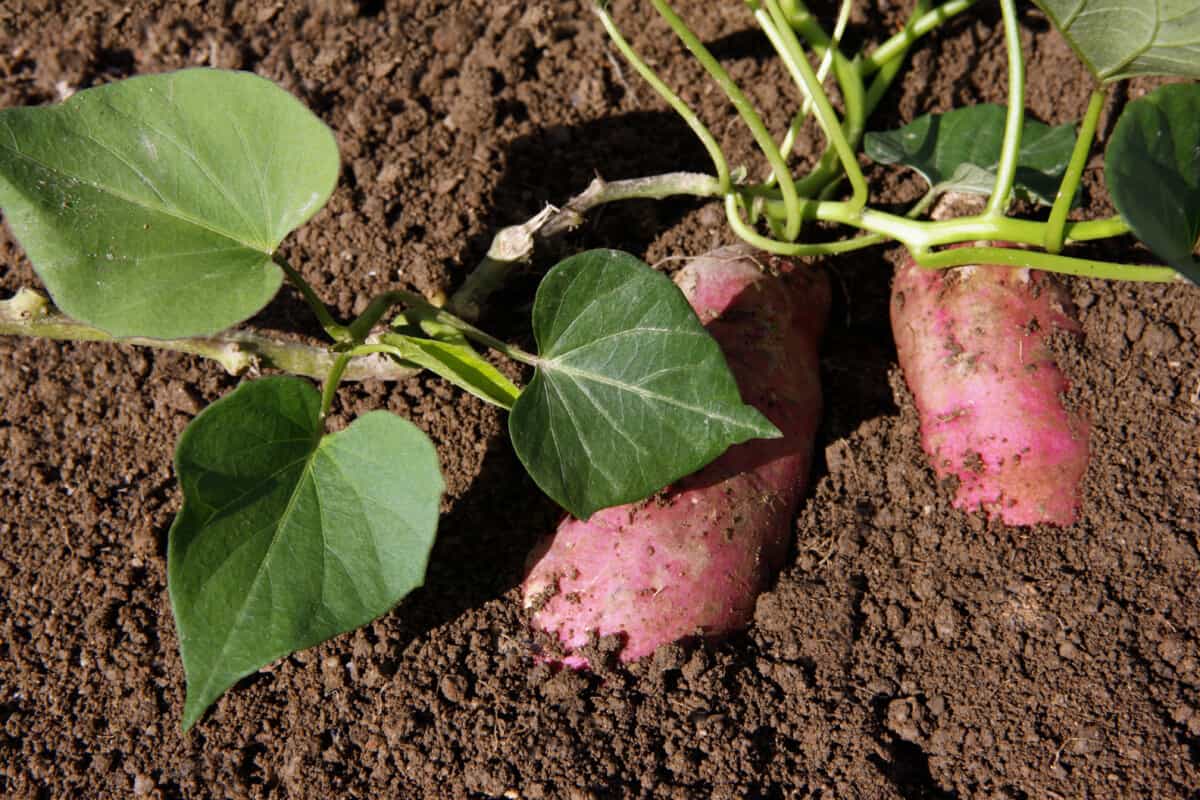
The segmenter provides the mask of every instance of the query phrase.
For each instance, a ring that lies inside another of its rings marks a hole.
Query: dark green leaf
[[[542,490],[577,517],[585,518],[598,509],[640,499],[710,462],[731,445],[753,438],[779,436],[777,429],[755,409],[744,404],[718,345],[704,329],[680,291],[665,277],[629,254],[598,249],[566,259],[551,270],[539,286],[533,310],[533,327],[540,351],[535,376],[517,400],[510,416],[510,433],[518,456]]]
[[[252,315],[276,293],[283,274],[270,258],[282,238],[322,208],[336,181],[339,154],[331,132],[294,97],[266,80],[249,73],[196,69],[130,79],[80,92],[58,106],[0,110],[0,206],[57,305],[68,315],[117,335],[169,338],[213,334]]]
[[[1114,204],[1135,235],[1168,264],[1195,283],[1200,283],[1200,261],[1194,252],[1200,237],[1200,84],[1171,84],[1128,104],[1117,123],[1106,153],[1105,177]]]
[[[1091,72],[1101,81],[1112,81],[1139,75],[1165,75],[1200,78],[1200,9],[1195,0],[1035,0],[1065,37]]]
[[[990,103],[952,110],[944,114],[925,115],[894,131],[867,134],[864,143],[866,153],[874,160],[886,164],[902,164],[917,170],[937,193],[952,191],[990,195],[1002,148],[1006,109]],[[1014,191],[1019,196],[1052,205],[1071,155],[1075,139],[1075,128],[1070,125],[1051,127],[1026,118],[1022,133]]]
[[[343,432],[322,437],[318,393],[306,380],[281,377],[248,382],[198,415],[180,438],[175,465],[185,501],[170,531],[168,550],[169,587],[188,684],[183,723],[186,730],[234,682],[276,659],[362,625],[384,613],[422,582],[435,531],[443,484],[433,446],[419,428],[382,410],[361,416]]]

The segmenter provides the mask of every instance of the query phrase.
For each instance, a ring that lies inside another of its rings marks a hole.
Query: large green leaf
[[[981,104],[938,114],[923,115],[897,130],[867,134],[864,143],[865,152],[874,160],[886,164],[902,164],[917,170],[937,193],[953,191],[987,195],[992,191],[1002,147],[1006,111],[1004,107],[992,104]],[[1052,205],[1071,155],[1075,139],[1075,128],[1069,124],[1053,127],[1026,118],[1023,128],[1014,191],[1016,195]]]
[[[753,407],[743,404],[734,379],[715,340],[705,330],[680,291],[669,279],[629,254],[596,249],[564,260],[550,271],[539,286],[533,310],[533,328],[540,352],[534,377],[517,400],[510,416],[510,434],[517,454],[541,489],[575,516],[584,519],[598,509],[644,498],[667,484],[702,467],[732,445],[753,438],[779,436],[777,429]]]
[[[211,334],[251,316],[275,294],[283,276],[270,257],[285,235],[321,209],[336,183],[338,152],[332,133],[295,98],[272,83],[250,73],[193,69],[135,78],[79,92],[58,106],[0,110],[0,206],[57,305],[67,314],[118,336],[169,338]]]
[[[1163,260],[1195,283],[1200,283],[1200,261],[1194,253],[1200,236],[1200,84],[1171,84],[1128,104],[1117,123],[1106,153],[1105,176],[1114,204],[1135,235]]]
[[[422,582],[435,531],[443,485],[434,448],[425,435],[409,422],[383,411],[367,413],[341,432],[322,437],[317,390],[301,378],[279,377],[246,383],[199,414],[180,438],[175,465],[185,501],[170,531],[168,550],[169,587],[188,684],[183,724],[186,729],[234,682],[276,659],[362,625],[384,613]]]
[[[1043,9],[1093,74],[1102,81],[1112,81],[1139,75],[1166,75],[1200,78],[1200,9],[1195,0],[1033,0]]]

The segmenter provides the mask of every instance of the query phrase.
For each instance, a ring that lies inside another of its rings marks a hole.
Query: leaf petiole
[[[350,336],[346,327],[335,320],[328,308],[316,293],[310,284],[284,259],[278,256],[273,260],[284,272],[288,279],[301,293],[304,299],[316,316],[324,331],[336,343],[346,342]]]
[[[795,184],[784,158],[780,156],[779,148],[756,110],[736,83],[724,68],[678,15],[666,0],[651,0],[654,7],[684,45],[700,63],[729,99],[749,129],[760,150],[768,161],[782,193],[783,201],[787,210],[784,234],[789,240],[799,235],[802,218],[800,200]]]
[[[1044,246],[1049,253],[1059,253],[1062,249],[1065,238],[1065,224],[1080,182],[1093,142],[1100,114],[1103,108],[1107,93],[1106,87],[1099,87],[1091,93],[1088,106],[1081,124],[1070,161],[1064,174],[1049,217]]]
[[[338,355],[323,383],[319,415],[319,419],[323,421],[331,409],[333,400],[346,368],[353,357],[351,350]]]
[[[886,41],[865,57],[863,64],[863,74],[867,76],[872,75],[905,55],[909,47],[919,38],[939,27],[952,17],[971,7],[977,0],[951,0],[916,17],[909,25]]]
[[[752,0],[754,15],[784,62],[791,76],[804,95],[813,101],[817,119],[839,158],[852,187],[851,205],[861,209],[866,203],[868,192],[865,179],[857,162],[857,157],[846,136],[839,119],[805,55],[799,41],[780,8],[777,0],[765,0],[765,9]],[[862,111],[861,80],[858,84],[857,111]]]
[[[1008,101],[1003,142],[999,161],[997,166],[994,186],[985,211],[986,215],[997,217],[1003,216],[1009,202],[1015,180],[1024,122],[1025,75],[1019,28],[1014,0],[1000,0],[1001,4],[1008,60]]]
[[[641,58],[623,36],[605,5],[601,4],[596,6],[595,13],[599,16],[606,31],[616,47],[639,74],[672,108],[685,122],[693,132],[701,141],[709,154],[715,168],[722,192],[730,192],[732,185],[729,168],[723,152],[713,135],[699,118],[657,75]]]

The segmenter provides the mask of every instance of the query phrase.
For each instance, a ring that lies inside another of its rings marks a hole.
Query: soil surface
[[[788,567],[758,605],[754,627],[722,644],[667,648],[637,667],[583,675],[533,664],[516,593],[527,550],[559,517],[523,473],[506,439],[504,416],[434,378],[346,386],[339,395],[341,419],[384,406],[417,422],[437,444],[449,488],[427,585],[368,627],[287,658],[237,685],[185,736],[178,727],[185,685],[165,585],[165,535],[181,500],[170,469],[175,439],[197,411],[238,383],[209,361],[125,347],[0,339],[0,795],[12,798],[88,797],[925,798],[1196,797],[1200,781],[1200,435],[1200,293],[1190,288],[1070,281],[1087,338],[1062,344],[1075,402],[1090,410],[1095,430],[1082,519],[1069,529],[1014,530],[953,510],[920,452],[916,414],[897,374],[887,319],[888,280],[899,252],[882,248],[828,262],[840,292],[822,360],[826,405],[812,493],[801,508]],[[284,254],[344,316],[386,288],[450,291],[483,254],[492,233],[582,189],[596,172],[615,179],[706,166],[703,148],[609,47],[587,3],[452,2],[441,0],[208,3],[9,0],[0,7],[0,106],[39,104],[121,77],[198,65],[254,70],[294,92],[336,130],[344,162],[330,205],[286,244]],[[605,208],[513,283],[488,316],[489,329],[520,340],[535,277],[560,253],[598,246],[622,247],[655,263],[702,251],[731,238],[715,204],[639,202]],[[972,102],[1004,102],[1005,54],[996,8],[988,3],[920,43],[903,84],[879,109],[874,128]],[[780,131],[797,96],[741,4],[689,1],[679,7]],[[736,162],[763,169],[742,126],[644,2],[616,2],[614,12],[634,43],[713,125]],[[1032,115],[1054,124],[1080,117],[1090,85],[1065,44],[1029,6],[1023,12]],[[286,289],[251,325],[305,336],[319,332],[297,294]],[[879,41],[902,22],[900,3],[857,3],[850,42]],[[37,280],[8,233],[0,234],[0,289],[5,295]],[[871,169],[876,202],[898,205],[921,193],[913,176]],[[1112,213],[1097,182],[1098,151],[1088,169],[1087,214]],[[1112,101],[1100,127],[1106,136],[1121,101],[1146,89],[1137,83]],[[811,159],[818,138],[807,136],[799,160]],[[814,5],[828,23],[835,7]]]

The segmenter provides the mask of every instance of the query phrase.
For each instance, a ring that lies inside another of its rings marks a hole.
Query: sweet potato
[[[580,652],[593,636],[619,635],[624,642],[619,657],[626,663],[651,653],[660,646],[692,635],[719,636],[748,624],[758,596],[781,565],[787,551],[796,505],[805,491],[821,402],[816,348],[828,314],[829,286],[823,274],[800,267],[783,276],[763,271],[768,259],[743,246],[722,249],[692,261],[676,275],[676,282],[723,351],[746,401],[762,411],[783,433],[783,438],[750,441],[732,448],[708,466],[643,502],[601,510],[585,521],[568,518],[532,553],[523,590],[525,605],[534,609],[532,626],[557,637],[563,664],[585,668],[588,659]],[[791,264],[775,261],[774,268],[790,270]]]
[[[977,265],[945,271],[923,270],[910,260],[897,271],[892,288],[891,319],[900,365],[920,415],[922,444],[938,477],[958,479],[954,507],[969,511],[980,510],[1010,525],[1069,524],[1075,522],[1080,502],[1080,484],[1087,464],[1089,428],[1085,415],[1064,406],[1063,395],[1069,386],[1047,342],[1055,332],[1081,335],[1068,296],[1050,276],[1033,271],[993,265]]]

